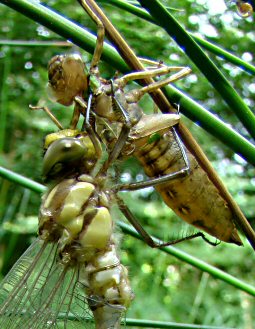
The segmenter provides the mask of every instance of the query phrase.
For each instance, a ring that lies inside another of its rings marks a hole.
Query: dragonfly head
[[[53,180],[79,173],[89,173],[94,168],[96,161],[95,149],[89,137],[75,130],[66,129],[46,136],[44,146],[46,151],[43,160],[43,176],[46,181]]]

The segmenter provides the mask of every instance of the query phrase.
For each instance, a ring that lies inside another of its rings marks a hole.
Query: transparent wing
[[[93,317],[88,307],[84,289],[79,281],[79,268],[64,267],[58,260],[57,255],[57,245],[46,243],[37,239],[17,262],[5,278],[0,285],[0,328],[4,329],[25,328],[33,329],[58,328],[78,329],[79,328],[94,328]]]

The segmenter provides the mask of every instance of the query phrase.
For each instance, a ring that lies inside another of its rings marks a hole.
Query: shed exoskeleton
[[[147,153],[147,144],[151,144],[152,138],[143,139],[144,145],[140,143],[141,139],[132,136],[139,122],[143,123],[145,115],[137,103],[144,94],[155,90],[190,73],[190,68],[178,67],[168,68],[159,63],[157,68],[150,69],[140,72],[134,72],[118,79],[106,81],[100,76],[98,66],[102,51],[104,36],[104,27],[96,12],[95,6],[84,0],[79,1],[98,27],[98,37],[89,72],[85,67],[80,57],[76,55],[66,56],[57,56],[50,61],[49,68],[49,86],[56,101],[62,104],[66,102],[75,104],[71,127],[75,128],[81,113],[85,118],[83,127],[89,134],[98,155],[100,155],[100,147],[97,136],[105,144],[109,152],[109,158],[102,168],[102,173],[118,158],[135,155],[143,165],[146,173],[151,177],[150,182],[144,182],[144,186],[155,185],[166,203],[184,220],[202,230],[221,240],[241,245],[242,243],[235,226],[238,222],[254,249],[255,242],[254,233],[238,206],[225,189],[219,179],[212,179],[211,174],[204,170],[198,162],[195,155],[184,148],[174,129],[169,129],[169,133],[161,136],[158,145],[154,144],[155,152],[160,155],[160,160],[154,163],[152,152]],[[142,79],[146,77],[154,77],[177,70],[177,72],[161,82],[157,82],[140,89],[136,89],[132,92],[125,92],[124,87],[129,81]],[[166,156],[159,152],[156,147],[167,146]],[[173,177],[183,177],[185,173],[190,175],[176,182],[172,181]],[[134,183],[133,188],[141,188],[142,184]],[[157,167],[159,163],[164,164],[164,169]],[[157,134],[157,126],[150,132]],[[155,122],[161,122],[160,116],[158,121],[154,118]],[[198,183],[198,178],[202,180],[201,184]],[[135,144],[139,143],[139,150]],[[70,61],[72,65],[66,65]],[[179,176],[179,168],[182,168]],[[169,127],[174,126],[173,122]],[[174,146],[178,144],[178,149]],[[212,205],[217,205],[216,209]]]
[[[179,120],[178,115],[168,114],[159,114],[145,115],[138,103],[139,99],[147,92],[155,89],[161,82],[156,82],[155,85],[133,90],[127,92],[123,89],[128,81],[141,78],[148,74],[153,75],[159,72],[167,72],[166,67],[144,72],[137,72],[109,81],[96,77],[97,84],[92,87],[87,105],[86,98],[82,100],[82,87],[80,94],[76,96],[74,89],[71,98],[75,103],[75,124],[73,119],[71,125],[76,125],[78,118],[76,113],[82,113],[85,117],[84,128],[94,132],[106,146],[110,154],[108,160],[100,170],[104,171],[117,158],[124,158],[132,155],[136,156],[142,165],[146,173],[152,180],[148,184],[154,186],[161,195],[166,204],[174,210],[180,218],[220,240],[241,245],[242,243],[239,237],[233,220],[234,216],[227,203],[221,195],[204,170],[200,167],[195,158],[182,144],[172,127],[178,124]],[[56,100],[62,103],[61,96],[58,92],[56,83],[60,76],[60,71],[66,90],[70,87],[69,94],[72,87],[69,81],[74,81],[76,76],[82,76],[81,68],[84,73],[84,79],[91,79],[86,73],[85,66],[82,66],[82,57],[69,55],[61,55],[51,60],[49,66],[49,85],[52,89]],[[66,62],[77,62],[77,73],[65,70]],[[178,172],[186,168],[184,177],[173,180],[171,176],[167,181],[167,175]],[[171,76],[173,80],[182,76],[181,72],[188,73],[187,69],[181,68],[179,72]],[[153,143],[151,137],[159,132],[161,132]],[[170,78],[163,81],[168,83]],[[83,95],[89,91],[84,90]],[[153,184],[155,178],[159,179]],[[140,189],[142,184],[138,184]]]

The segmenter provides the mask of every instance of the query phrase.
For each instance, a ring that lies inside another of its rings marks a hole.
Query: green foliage
[[[0,133],[0,165],[40,182],[43,136],[57,129],[41,111],[28,111],[28,105],[44,104],[51,108],[59,119],[67,125],[73,108],[64,108],[49,100],[46,92],[47,74],[47,64],[50,58],[57,54],[80,50],[87,64],[92,56],[72,45],[59,46],[56,41],[64,41],[60,36],[5,6],[0,4],[1,38],[0,63],[1,112]],[[125,235],[122,240],[122,262],[129,267],[132,286],[136,296],[128,315],[129,317],[192,323],[239,328],[251,328],[255,326],[254,310],[254,300],[247,295],[158,250],[152,250],[143,243]],[[182,90],[249,140],[249,135],[233,112],[222,100],[220,95],[164,30],[133,15],[103,2],[106,14],[123,35],[138,56],[162,61],[168,65],[191,66],[194,73],[175,85]],[[212,14],[212,1],[163,1],[166,5],[179,9],[171,12],[183,27],[193,33],[197,33],[201,36],[251,63],[254,59],[252,51],[254,35],[252,18],[244,20],[228,9],[220,13]],[[0,245],[2,252],[2,273],[5,274],[9,268],[31,241],[36,232],[35,219],[40,203],[40,196],[34,193],[27,195],[27,191],[1,179],[0,184]],[[254,198],[255,191],[254,178],[254,168],[228,148],[188,119],[183,118],[232,194],[254,227],[255,221]],[[157,195],[149,190],[126,194],[124,198],[149,232],[166,240],[170,237],[179,237],[186,234],[188,229],[181,222],[165,205]],[[222,244],[215,249],[201,241],[190,241],[177,246],[200,258],[253,285],[254,267],[252,263],[254,256],[248,245],[243,248]],[[254,107],[254,88],[253,77],[248,73],[220,58],[208,53],[210,57],[231,83],[234,88],[249,107]],[[95,25],[79,6],[71,1],[52,0],[47,2],[48,6],[94,31]],[[142,175],[139,165],[131,159],[119,166],[134,180]],[[102,63],[101,68],[102,75],[107,78],[114,76],[115,68],[110,67],[110,63]],[[7,45],[9,40],[27,40],[27,45]],[[152,112],[153,105],[150,99],[143,100],[143,107]],[[32,41],[40,42],[51,41],[53,46],[33,45]]]

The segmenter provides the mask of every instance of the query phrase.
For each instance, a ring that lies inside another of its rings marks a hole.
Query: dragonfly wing
[[[0,285],[0,328],[6,329],[25,328],[35,329],[54,328],[79,328],[79,322],[82,328],[92,328],[92,317],[87,302],[85,291],[78,282],[79,270],[77,267],[64,267],[57,257],[57,245],[46,243],[37,239],[17,262],[9,273]]]

